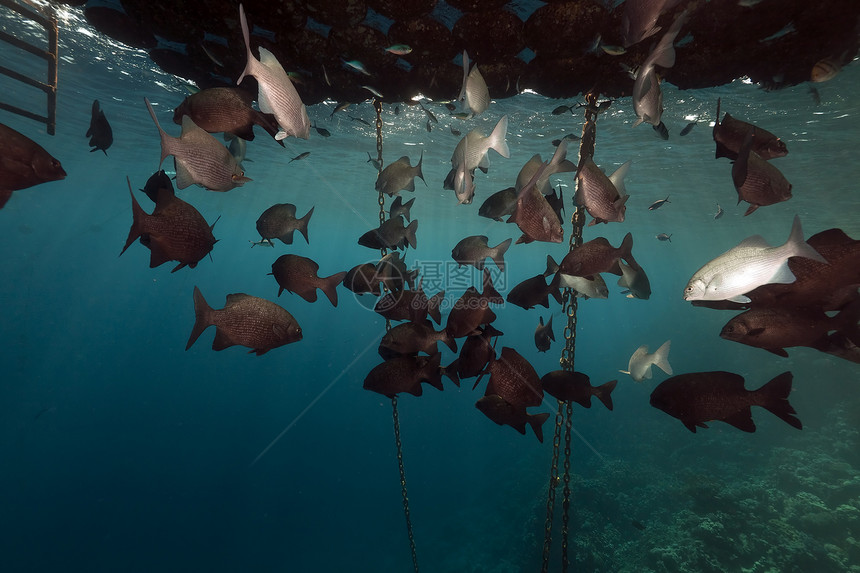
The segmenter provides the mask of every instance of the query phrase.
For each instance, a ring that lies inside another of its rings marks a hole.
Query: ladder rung
[[[56,87],[33,79],[20,73],[0,65],[0,74],[3,74],[21,82],[42,90],[47,93],[55,92]]]
[[[45,28],[48,29],[53,26],[50,20],[38,12],[42,10],[41,8],[25,0],[21,0],[33,9],[34,11],[29,10],[25,8],[19,3],[14,0],[0,0],[0,4],[5,6],[12,10],[17,12],[23,16],[36,22]]]
[[[40,48],[38,48],[11,35],[1,30],[0,31],[0,39],[19,48],[44,59],[50,61],[54,59],[54,56],[50,52]]]
[[[49,120],[45,117],[11,105],[0,102],[0,109],[8,111],[46,124],[49,124]],[[52,135],[54,133],[49,133]]]

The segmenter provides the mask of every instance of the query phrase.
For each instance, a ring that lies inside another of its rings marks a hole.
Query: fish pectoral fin
[[[759,327],[761,328],[755,328],[750,330],[745,333],[749,336],[758,336],[765,332],[765,328]]]
[[[743,431],[752,433],[757,429],[752,419],[750,407],[747,407],[742,410],[724,418],[721,420]]]
[[[733,302],[742,303],[747,303],[751,302],[751,299],[743,295],[738,295],[727,299],[725,299]]]
[[[764,350],[766,350],[778,356],[786,358],[789,356],[787,352],[784,348],[767,348]]]

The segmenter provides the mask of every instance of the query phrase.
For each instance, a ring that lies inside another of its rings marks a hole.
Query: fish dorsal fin
[[[618,192],[619,196],[624,196],[625,192],[624,179],[632,163],[632,160],[628,160],[612,173],[609,177],[609,179]]]
[[[756,234],[745,239],[736,247],[739,248],[772,248],[767,242],[762,236]]]
[[[743,431],[752,433],[755,432],[756,428],[752,418],[750,406],[743,409],[722,419],[725,422]]]
[[[291,217],[295,218],[296,210],[296,206],[290,203],[286,203],[281,205],[281,210],[286,214]]]
[[[200,133],[207,135],[210,135],[194,123],[190,116],[186,115],[183,115],[182,120],[182,129],[180,137],[184,142],[187,139],[195,140],[200,137]]]
[[[289,80],[289,78],[280,63],[274,55],[270,51],[263,47],[259,47],[260,60],[261,64],[274,71],[280,70]]]
[[[251,297],[252,296],[242,293],[233,293],[227,295],[226,298],[225,306],[229,306],[229,305],[238,303]]]

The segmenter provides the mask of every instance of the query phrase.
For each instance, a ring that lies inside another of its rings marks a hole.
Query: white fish
[[[459,101],[463,102],[465,108],[474,116],[480,115],[489,107],[490,97],[486,83],[476,65],[469,71],[469,59],[465,50],[463,53],[463,82],[461,91],[458,97]]]
[[[559,276],[559,286],[563,288],[570,288],[576,291],[576,296],[587,298],[607,299],[609,291],[605,281],[600,274],[593,275],[594,280],[590,280],[584,277],[563,274]]]
[[[647,345],[642,345],[634,352],[629,361],[627,371],[620,370],[621,373],[629,374],[634,381],[641,382],[652,377],[651,366],[652,364],[657,366],[667,374],[672,375],[673,371],[668,361],[668,356],[670,349],[671,341],[667,340],[664,344],[653,353],[649,354]]]
[[[788,267],[787,262],[790,257],[799,256],[812,259],[827,265],[827,262],[821,255],[805,242],[799,217],[795,216],[790,235],[785,244],[773,248],[759,234],[749,237],[733,248],[709,262],[697,271],[688,282],[684,294],[684,300],[729,300],[743,303],[750,302],[749,298],[743,295],[762,285],[778,283],[785,284],[794,282],[796,278]]]
[[[176,184],[179,189],[183,189],[193,184],[197,184],[214,191],[227,191],[252,180],[245,177],[242,168],[227,148],[214,137],[198,126],[186,114],[182,120],[182,131],[179,138],[172,137],[163,130],[148,99],[144,99],[150,114],[159,132],[161,140],[161,156],[159,167],[167,156],[173,155],[176,161]]]
[[[279,141],[289,136],[309,139],[310,123],[305,106],[284,69],[273,54],[263,47],[259,47],[260,60],[256,59],[251,51],[249,31],[243,7],[240,3],[240,20],[247,53],[247,62],[245,68],[237,81],[237,86],[247,74],[257,79],[259,87],[258,102],[261,112],[273,114],[281,129],[274,138]]]
[[[674,42],[689,13],[685,11],[678,16],[669,29],[639,68],[637,74],[633,89],[633,105],[638,119],[634,122],[633,127],[645,122],[656,126],[660,125],[663,110],[662,101],[662,93],[655,66],[670,68],[674,66],[675,60]]]
[[[506,158],[510,158],[510,151],[506,141],[506,136],[508,124],[508,119],[505,114],[498,122],[489,136],[485,136],[478,128],[473,130],[463,137],[456,147],[451,160],[453,168],[463,164],[467,170],[473,171],[480,166],[484,171],[489,167],[488,152],[491,148]]]

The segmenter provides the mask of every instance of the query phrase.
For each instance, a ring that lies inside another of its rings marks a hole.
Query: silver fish
[[[677,4],[679,0],[627,0],[624,4],[624,10],[621,23],[623,42],[625,48],[637,43],[659,32],[660,28],[656,23],[662,13],[670,9],[673,5]]]
[[[159,132],[161,140],[161,156],[159,167],[167,156],[173,155],[176,161],[176,184],[179,189],[183,189],[193,184],[197,184],[214,191],[227,191],[252,180],[243,176],[244,172],[226,147],[210,134],[197,126],[189,116],[182,116],[182,132],[179,138],[170,137],[161,127],[148,98],[144,99],[150,114]]]
[[[724,211],[721,206],[717,203],[717,211],[714,215],[714,220],[718,219],[722,217],[724,213]]]
[[[490,97],[486,83],[476,65],[469,71],[469,60],[468,55],[465,50],[463,53],[463,82],[460,94],[458,98],[463,104],[465,109],[469,110],[473,116],[481,115],[488,107],[490,102]]]
[[[647,208],[650,210],[655,210],[661,207],[666,203],[670,202],[668,198],[670,196],[668,196],[664,199],[655,201]]]
[[[668,356],[672,342],[668,339],[664,344],[653,353],[649,354],[647,345],[642,345],[634,352],[629,361],[627,370],[620,370],[621,373],[629,374],[634,381],[641,382],[652,377],[651,366],[655,365],[669,375],[673,375],[673,371],[668,361]]]
[[[576,296],[587,298],[607,299],[609,292],[608,287],[600,274],[593,274],[593,280],[583,277],[568,275],[560,275],[559,286],[573,289],[576,293]]]
[[[415,166],[411,166],[410,161],[408,156],[404,156],[385,167],[380,174],[376,182],[375,189],[390,196],[396,195],[402,190],[414,192],[415,188],[414,183],[414,177],[419,177],[424,181],[422,170],[423,154],[423,149],[419,161]]]
[[[782,246],[772,247],[759,234],[749,237],[733,248],[712,260],[697,271],[688,282],[684,292],[684,299],[688,301],[699,300],[729,300],[743,303],[750,302],[749,298],[743,295],[762,285],[778,283],[783,284],[794,283],[795,277],[787,265],[788,258],[798,256],[808,258],[827,264],[826,260],[814,249],[805,242],[799,217],[795,216],[789,238]]]
[[[279,141],[289,136],[309,139],[310,121],[304,104],[289,77],[274,55],[263,47],[259,47],[260,60],[256,59],[251,50],[248,26],[243,6],[240,4],[240,21],[247,52],[247,63],[237,82],[237,86],[247,76],[253,76],[259,84],[258,104],[262,113],[273,113],[281,129],[274,138]]]
[[[677,17],[668,31],[661,39],[638,70],[633,89],[633,103],[637,118],[633,125],[634,127],[644,122],[657,126],[661,125],[661,119],[663,110],[662,101],[662,94],[655,66],[670,68],[674,66],[675,60],[674,42],[681,28],[687,20],[688,12],[686,11]]]
[[[650,298],[651,292],[650,282],[645,272],[638,264],[634,265],[629,265],[619,261],[619,265],[622,271],[622,277],[618,280],[617,285],[627,289],[621,292],[626,294],[627,298],[633,298],[647,300]]]
[[[671,238],[672,234],[660,233],[656,235],[656,238],[661,241],[666,241],[671,242]]]

